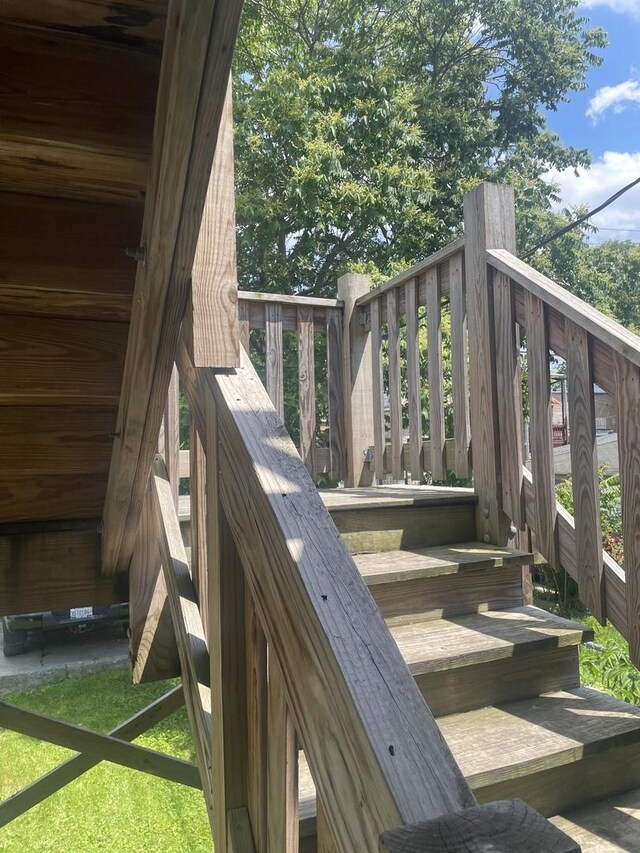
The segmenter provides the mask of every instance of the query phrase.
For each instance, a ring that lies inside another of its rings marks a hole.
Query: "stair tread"
[[[471,665],[509,657],[535,647],[558,647],[578,644],[593,635],[588,626],[564,619],[532,606],[524,606],[508,610],[477,613],[451,618],[394,626],[390,629],[410,670],[416,675]]]
[[[551,818],[552,822],[580,844],[582,853],[640,853],[640,788],[614,796],[609,799]]]
[[[577,688],[567,691],[559,691],[497,707],[490,707],[439,718],[438,724],[471,788],[508,780],[576,761],[585,755],[604,750],[614,744],[640,742],[640,709],[589,688]]]
[[[408,486],[400,484],[391,486],[374,486],[362,488],[327,489],[318,491],[326,507],[331,512],[336,512],[356,509],[360,510],[399,506],[417,506],[459,503],[474,503],[478,501],[473,489],[454,487]]]
[[[395,582],[410,579],[434,577],[469,569],[484,569],[497,567],[529,564],[534,561],[534,555],[527,551],[499,547],[478,542],[466,542],[457,544],[432,547],[424,547],[354,555],[354,559],[363,577],[368,585]]]

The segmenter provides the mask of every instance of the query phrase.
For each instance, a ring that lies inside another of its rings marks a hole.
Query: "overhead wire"
[[[594,209],[580,216],[575,220],[549,234],[537,245],[526,252],[523,256],[523,260],[526,260],[538,251],[556,239],[571,231],[590,218],[603,210],[627,192],[640,183],[640,176],[635,180],[623,187]]]

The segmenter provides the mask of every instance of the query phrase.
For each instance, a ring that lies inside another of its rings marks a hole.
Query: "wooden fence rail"
[[[397,481],[424,482],[425,475],[435,482],[445,480],[450,471],[463,480],[471,477],[470,454],[468,359],[464,265],[464,240],[458,240],[411,269],[356,300],[363,324],[370,331],[372,356],[371,390],[373,403],[373,465],[378,482]],[[448,437],[454,445],[452,459],[447,454]],[[428,406],[423,416],[423,398],[428,393]],[[452,423],[447,437],[447,419]],[[425,431],[423,420],[430,426]],[[447,335],[443,334],[445,319]]]

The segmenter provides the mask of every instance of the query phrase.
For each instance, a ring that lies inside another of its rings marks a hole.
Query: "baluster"
[[[519,352],[513,297],[510,279],[503,273],[493,271],[493,283],[496,353],[496,380],[501,459],[503,508],[518,529],[523,530],[525,526],[523,495],[524,438],[523,432],[521,375]]]
[[[206,432],[206,474],[209,650],[212,712],[212,763],[211,774],[215,799],[215,853],[224,853],[227,849],[227,814],[231,810],[247,806],[246,776],[247,772],[247,694],[244,617],[245,611],[243,569],[221,504],[219,456],[219,427],[216,407],[212,395],[208,393],[205,402]]]
[[[570,452],[575,524],[576,558],[577,579],[582,600],[601,623],[605,622],[606,610],[602,548],[598,464],[596,447],[594,386],[589,339],[587,332],[566,317],[565,327],[569,405],[569,413],[571,428]]]
[[[433,480],[446,480],[446,450],[443,382],[442,350],[441,303],[441,290],[437,267],[433,267],[426,271],[426,292],[429,398],[429,412],[431,459],[430,464]]]
[[[164,457],[176,509],[178,508],[179,485],[179,460],[180,438],[179,403],[179,381],[177,368],[174,364],[169,387],[164,419]]]
[[[455,449],[454,462],[454,471],[458,478],[470,478],[470,437],[469,404],[467,323],[465,282],[464,277],[464,255],[459,253],[449,260],[449,275],[451,326],[452,388],[453,404],[454,445]]]
[[[298,306],[297,311],[299,409],[300,454],[311,476],[315,477],[315,442],[316,418],[314,340],[314,327],[313,308]]]
[[[288,708],[281,673],[275,657],[271,655],[269,661],[268,722],[268,823],[269,853],[297,853],[299,846],[298,805],[298,758],[297,739],[291,715]]]
[[[250,307],[248,302],[244,300],[239,300],[238,306],[239,328],[239,340],[240,344],[248,353],[250,346]]]
[[[418,304],[416,281],[414,277],[405,286],[405,296],[407,347],[408,412],[409,416],[409,467],[413,481],[421,482],[423,477],[422,452],[423,437],[422,432],[422,414],[421,397]]]
[[[266,387],[270,398],[280,418],[284,420],[283,357],[282,318],[281,304],[267,303],[265,307],[266,345]]]
[[[389,381],[390,423],[391,441],[391,470],[393,482],[403,481],[404,474],[402,456],[403,446],[402,419],[401,379],[400,360],[400,338],[399,333],[400,321],[397,289],[393,288],[386,294],[387,306]]]
[[[342,319],[341,312],[337,309],[327,309],[327,368],[330,438],[330,460],[332,477],[338,480],[344,480],[346,473],[346,452],[344,422],[343,350],[342,331]]]
[[[544,302],[528,291],[526,298],[526,316],[530,433],[533,481],[537,527],[536,532],[537,547],[551,566],[559,567],[556,524],[557,518],[553,461],[552,412],[548,335]]]
[[[207,543],[206,520],[206,461],[200,436],[192,418],[190,425],[190,449],[189,453],[190,475],[190,528],[191,550],[191,571],[198,597],[199,607],[205,632],[208,637],[208,606]]]
[[[267,751],[268,731],[267,641],[249,588],[245,583],[246,664],[248,717],[247,744],[247,791],[248,807],[255,845],[256,853],[268,853],[267,818],[268,758]]]
[[[383,482],[385,470],[384,458],[385,448],[385,431],[384,408],[383,380],[382,345],[380,299],[374,299],[371,303],[371,311],[370,318],[372,345],[372,384],[374,439],[374,463],[375,477],[378,484]]]
[[[624,559],[626,582],[627,614],[627,638],[629,642],[631,660],[636,666],[640,665],[640,453],[640,368],[616,352],[614,357],[617,405],[618,450],[622,501]]]
[[[334,839],[331,829],[328,822],[325,808],[319,795],[317,797],[317,853],[340,853]]]

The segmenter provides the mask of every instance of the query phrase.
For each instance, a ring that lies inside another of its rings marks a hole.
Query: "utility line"
[[[538,245],[526,252],[523,256],[523,260],[527,260],[531,256],[540,249],[544,247],[554,240],[569,232],[585,221],[603,210],[619,198],[628,191],[640,183],[640,177],[639,177],[616,192],[600,205],[594,209],[579,217],[572,222],[551,233],[541,241]]]

